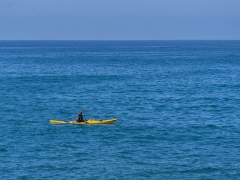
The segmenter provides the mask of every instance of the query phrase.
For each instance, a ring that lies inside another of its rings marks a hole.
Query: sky
[[[0,40],[240,40],[240,0],[0,0]]]

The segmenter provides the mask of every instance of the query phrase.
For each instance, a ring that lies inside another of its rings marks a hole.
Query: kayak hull
[[[70,124],[83,125],[87,125],[85,124],[90,125],[105,124],[113,124],[116,120],[117,122],[117,118],[113,118],[115,119],[100,120],[95,120],[91,119],[87,120],[84,122],[69,121],[55,120],[50,120],[50,123],[53,124]]]

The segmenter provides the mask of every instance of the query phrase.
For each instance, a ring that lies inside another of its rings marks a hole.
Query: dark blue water
[[[0,41],[0,163],[0,179],[154,179],[239,179],[240,173],[240,41]],[[86,108],[86,118],[100,119],[119,118],[114,125],[51,125],[48,120],[52,119],[73,120],[82,108]]]

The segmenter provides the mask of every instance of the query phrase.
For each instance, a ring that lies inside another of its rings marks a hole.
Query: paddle
[[[85,113],[85,109],[83,107],[82,112],[84,118],[83,119],[85,123],[88,123],[86,119]]]

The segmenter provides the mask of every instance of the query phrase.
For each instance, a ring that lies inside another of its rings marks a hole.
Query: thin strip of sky
[[[17,0],[0,0],[0,40],[240,40],[240,13],[239,9],[240,5],[240,0],[145,0],[73,0]]]

